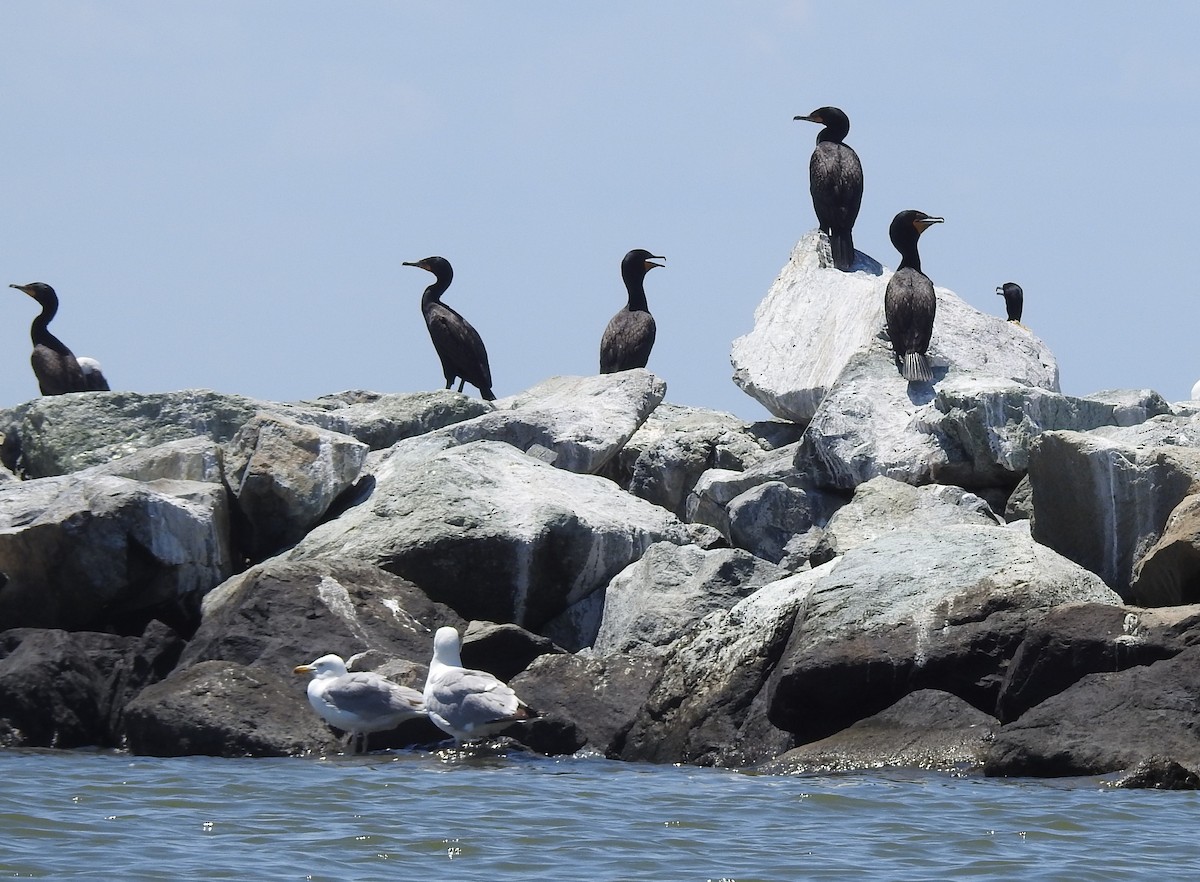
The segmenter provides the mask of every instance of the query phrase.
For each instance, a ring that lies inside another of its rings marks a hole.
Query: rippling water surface
[[[771,778],[717,770],[620,764],[601,760],[401,753],[326,759],[154,759],[107,753],[0,751],[0,877],[123,879],[502,880],[762,880],[855,879],[1083,880],[1200,878],[1200,850],[1194,833],[1200,820],[1200,794],[1113,790],[1098,780],[998,781],[920,773]]]

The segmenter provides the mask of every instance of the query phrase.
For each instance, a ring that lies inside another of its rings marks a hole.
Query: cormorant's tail
[[[488,401],[494,401],[496,398],[490,387],[488,388],[480,390],[481,398]]]
[[[855,257],[855,252],[851,229],[844,230],[831,230],[830,235],[831,254],[836,268],[845,272],[851,271]]]
[[[915,352],[909,352],[904,355],[900,367],[900,372],[904,379],[910,382],[931,382],[933,378],[932,370],[928,358],[923,354]]]

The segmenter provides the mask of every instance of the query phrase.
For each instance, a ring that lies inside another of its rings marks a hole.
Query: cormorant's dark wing
[[[448,379],[452,376],[460,377],[481,390],[491,390],[492,380],[486,350],[481,337],[469,322],[454,310],[441,302],[431,304],[425,312],[427,327]]]
[[[64,346],[61,353],[46,345],[36,345],[31,356],[31,364],[42,395],[55,395],[88,390],[82,371],[72,353]]]
[[[822,229],[848,230],[853,227],[860,209],[863,190],[863,174],[860,161],[854,150],[845,144],[832,142],[819,142],[810,159],[810,189],[818,222]]]
[[[913,352],[925,354],[929,345],[936,313],[936,297],[932,283],[923,273],[911,268],[902,268],[895,273],[889,281],[885,295],[885,315],[889,336],[897,355]]]
[[[655,339],[656,325],[652,315],[648,312],[637,310],[622,309],[610,321],[602,338],[600,354],[600,373],[609,373],[646,367]]]

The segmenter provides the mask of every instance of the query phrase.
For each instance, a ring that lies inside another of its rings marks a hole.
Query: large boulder
[[[859,485],[851,501],[836,511],[825,524],[822,550],[826,557],[844,553],[871,540],[890,533],[927,528],[935,529],[953,524],[996,525],[997,519],[987,504],[978,497],[957,487],[944,485],[929,485],[917,487],[887,477],[879,476]]]
[[[183,641],[166,627],[154,622],[140,638],[90,632],[68,632],[56,629],[13,629],[0,633],[0,744],[9,747],[47,747],[68,748],[84,746],[119,747],[121,718],[125,704],[145,686],[167,675],[178,657]]]
[[[327,751],[335,747],[338,740],[320,718],[311,711],[296,683],[262,667],[249,667],[226,661],[206,661],[175,672],[165,679],[146,688],[125,707],[124,732],[129,751],[135,755],[172,756],[201,755],[229,757],[246,756],[285,756]]]
[[[597,590],[656,541],[690,544],[694,533],[665,510],[623,492],[607,479],[564,471],[497,441],[481,441],[444,449],[424,438],[400,443],[374,465],[375,491],[369,500],[313,531],[286,555],[294,561],[343,556],[368,562],[413,581],[434,600],[447,604],[465,618],[519,624],[534,631],[572,604]]]
[[[634,656],[664,652],[675,642],[692,631],[699,621],[713,611],[727,609],[762,586],[786,575],[779,568],[746,552],[733,549],[705,550],[695,546],[679,546],[669,543],[655,543],[640,558],[615,576],[605,590],[603,615],[593,648],[598,655],[621,653]]]
[[[757,423],[748,425],[731,414],[664,403],[659,405],[601,473],[636,495],[670,510],[682,518],[686,517],[687,498],[701,475],[712,467],[742,472],[762,459],[767,451],[799,439],[799,427],[789,423]]]
[[[1076,398],[989,373],[993,365],[955,367],[931,385],[908,384],[898,375],[887,340],[877,340],[850,360],[837,384],[829,391],[807,429],[794,459],[797,470],[811,475],[814,484],[825,489],[848,490],[873,477],[883,475],[914,484],[935,482],[982,490],[995,488],[1007,494],[1028,469],[1030,445],[1043,431],[1082,430],[1116,426],[1140,414],[1153,414],[1169,408],[1159,396],[1145,392],[1140,409],[1113,395],[1101,400]]]
[[[1045,432],[1030,447],[1029,475],[1033,493],[1033,538],[1099,575],[1106,583],[1124,597],[1130,597],[1135,565],[1161,536],[1168,518],[1184,498],[1200,490],[1200,422],[1169,417],[1157,417],[1144,424],[1129,428],[1102,429],[1086,432]]]
[[[246,528],[242,537],[242,550],[253,560],[260,560],[296,543],[323,517],[333,502],[357,479],[368,452],[368,446],[346,435],[302,424],[276,416],[258,414],[243,425],[226,446],[224,458],[226,476]]]
[[[815,571],[797,574],[765,585],[727,610],[717,610],[700,621],[686,637],[674,643],[664,655],[662,672],[625,738],[619,756],[628,760],[739,767],[762,762],[794,746],[794,739],[768,720],[765,685],[786,643],[794,620],[819,576]],[[825,570],[838,566],[834,561]]]
[[[462,631],[467,623],[446,606],[432,601],[412,583],[372,565],[351,559],[335,558],[294,562],[275,557],[225,581],[205,598],[201,623],[178,663],[180,669],[212,659],[267,669],[284,678],[296,666],[332,652],[348,659],[357,654],[374,650],[385,656],[427,665],[432,655],[432,636],[436,628],[446,624]]]
[[[6,579],[0,590],[0,620],[8,627],[63,628],[69,630],[106,630],[137,635],[155,617],[185,634],[195,629],[202,596],[232,572],[228,503],[224,489],[218,484],[183,481],[141,482],[100,474],[37,479],[0,485],[0,571]]]
[[[848,551],[831,571],[828,563],[812,571],[815,581],[770,683],[770,720],[777,726],[795,734],[800,744],[826,737],[891,705],[911,691],[934,688],[954,694],[982,710],[992,712],[1007,664],[1030,626],[1054,606],[1069,602],[1119,603],[1119,598],[1092,574],[1014,530],[996,526],[952,525],[883,535]]]
[[[502,441],[562,469],[585,474],[597,473],[622,447],[664,398],[666,383],[644,368],[610,374],[581,377],[560,376],[551,378],[518,395],[502,400],[496,410],[433,434],[455,444],[484,440]]]
[[[539,712],[540,718],[521,727],[520,740],[543,754],[569,754],[584,749],[612,758],[619,756],[624,747],[626,736],[662,669],[662,660],[651,656],[632,658],[620,655],[601,657],[570,654],[541,655],[509,683],[519,696]]]
[[[377,450],[404,438],[424,433],[491,410],[487,404],[449,391],[395,395],[348,392],[296,404],[262,401],[205,390],[188,390],[166,393],[117,392],[42,397],[0,413],[0,431],[4,431],[3,464],[31,478],[65,474],[124,457],[136,451],[200,435],[216,442],[226,442],[257,413],[264,412],[355,437]]]
[[[1132,577],[1131,594],[1134,602],[1147,606],[1168,606],[1200,602],[1200,493],[1186,496],[1173,510],[1158,541],[1136,562]]]
[[[1120,671],[1088,674],[1068,689],[1044,701],[997,732],[985,762],[985,774],[996,776],[1059,776],[1098,775],[1129,768],[1150,757],[1165,756],[1189,768],[1200,768],[1200,740],[1195,736],[1200,724],[1200,647],[1192,646],[1169,659]]]
[[[847,368],[865,350],[883,350],[900,397],[908,391],[896,371],[884,329],[883,294],[891,274],[865,255],[860,255],[857,272],[842,273],[821,260],[820,233],[814,230],[798,242],[787,264],[756,311],[753,331],[734,341],[731,357],[736,384],[780,418],[803,423],[814,417],[827,393],[837,385],[848,383]],[[939,380],[955,372],[976,370],[987,375],[1011,379],[1022,385],[1058,391],[1058,367],[1049,349],[1025,329],[972,308],[947,289],[938,288],[938,312],[930,348]]]
[[[954,771],[977,768],[983,764],[991,741],[999,725],[994,718],[952,695],[934,690],[920,690],[906,696],[890,707],[824,739],[794,748],[761,767],[764,772],[791,774],[886,768],[915,768]]]
[[[1050,697],[1064,691],[1087,674],[1118,671],[1172,657],[1200,638],[1200,606],[1142,609],[1106,604],[1063,604],[1055,608],[1027,631],[1006,671],[997,701],[995,717],[1007,724]]]

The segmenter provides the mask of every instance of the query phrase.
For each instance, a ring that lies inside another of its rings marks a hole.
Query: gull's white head
[[[461,646],[460,636],[455,628],[447,626],[443,626],[436,631],[434,639],[434,659],[445,665],[457,667],[462,667],[460,654]]]
[[[294,668],[294,674],[300,674],[311,673],[317,679],[343,676],[347,674],[347,666],[341,657],[335,654],[327,654],[306,665],[301,665]]]

